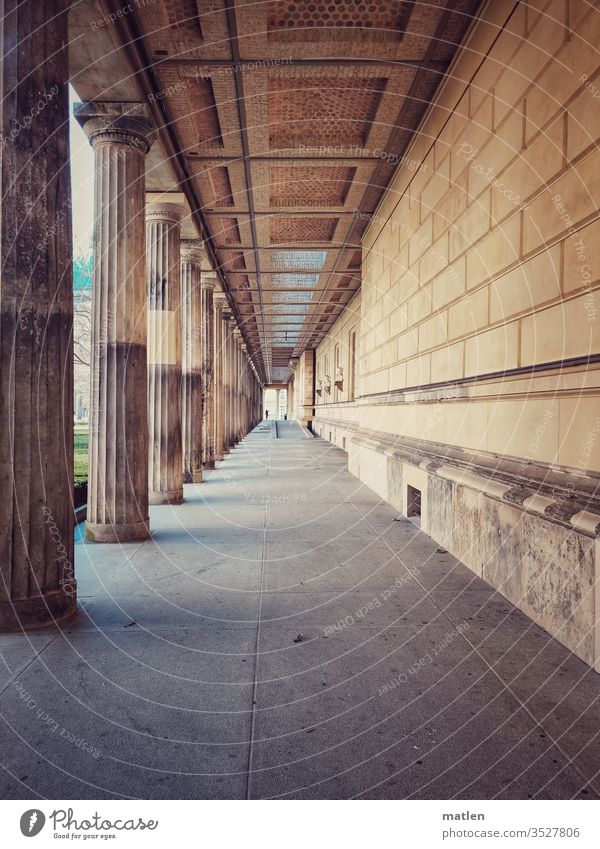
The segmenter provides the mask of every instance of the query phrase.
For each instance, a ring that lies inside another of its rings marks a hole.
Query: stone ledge
[[[462,449],[424,440],[417,440],[362,428],[355,422],[320,417],[317,421],[352,434],[352,442],[478,492],[520,508],[524,511],[570,528],[592,537],[600,537],[600,476],[583,474],[575,471],[514,458],[481,453],[473,454]]]

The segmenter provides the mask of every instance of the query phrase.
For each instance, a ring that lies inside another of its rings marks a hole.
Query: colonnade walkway
[[[186,486],[184,505],[151,509],[152,539],[138,545],[76,545],[81,611],[61,629],[1,638],[1,696],[2,798],[257,798],[262,797],[307,798],[596,798],[600,794],[598,724],[599,677],[347,472],[345,453],[289,423],[279,423],[277,439],[270,426],[260,425],[200,484]]]

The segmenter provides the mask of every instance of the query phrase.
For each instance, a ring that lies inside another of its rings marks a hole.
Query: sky
[[[71,177],[73,235],[74,256],[88,256],[91,252],[91,242],[93,230],[93,176],[94,158],[92,149],[85,134],[73,116],[73,104],[79,100],[70,86],[70,143]]]

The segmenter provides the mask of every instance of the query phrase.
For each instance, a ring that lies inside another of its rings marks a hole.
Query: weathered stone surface
[[[233,316],[229,316],[227,323],[226,356],[226,365],[228,373],[228,409],[227,440],[230,448],[234,447],[237,443],[236,430],[236,395],[235,372],[235,348],[234,331],[237,325]]]
[[[201,278],[201,297],[202,301],[201,314],[202,325],[201,340],[201,359],[200,368],[202,395],[202,461],[203,467],[209,469],[214,468],[215,463],[214,448],[215,429],[214,414],[214,317],[213,294],[216,283],[215,276],[202,271]]]
[[[538,623],[590,664],[594,664],[594,631],[595,615],[594,592],[594,541],[588,537],[558,525],[549,523],[538,517],[526,515],[523,521],[523,551],[521,560],[523,593],[522,609]]]
[[[150,202],[147,206],[148,362],[149,476],[149,500],[151,504],[179,504],[183,499],[183,476],[181,402],[181,373],[182,355],[180,297],[180,220],[185,211],[181,205],[165,202]]]
[[[234,424],[233,431],[236,444],[243,438],[242,411],[241,360],[241,333],[237,325],[233,332],[233,362],[234,384],[234,414],[233,418]]]
[[[503,595],[518,607],[522,607],[524,589],[522,564],[523,546],[523,528],[524,512],[518,508],[485,497],[482,507],[485,519],[481,544],[484,551],[483,577]]]
[[[2,4],[0,92],[0,180],[2,187],[0,245],[0,599],[0,630],[27,628],[71,615],[76,609],[76,585],[73,563],[73,501],[72,488],[73,448],[72,251],[70,217],[70,173],[68,165],[68,59],[67,3],[60,0],[27,0]]]
[[[214,309],[214,368],[213,381],[214,403],[214,452],[215,460],[223,460],[225,455],[224,448],[224,389],[223,382],[224,378],[223,345],[223,310],[226,296],[221,292],[215,291],[213,295]]]
[[[434,475],[428,475],[428,491],[427,495],[428,511],[428,531],[433,538],[449,551],[453,551],[453,521],[454,517],[453,506],[453,492],[454,486],[452,482],[439,478]]]
[[[225,457],[230,451],[231,446],[230,437],[231,400],[229,354],[229,321],[231,314],[225,303],[221,311],[221,351],[220,355],[222,378],[222,403],[223,407],[222,426],[223,453]]]
[[[453,544],[452,553],[464,562],[481,577],[485,561],[485,553],[481,544],[484,536],[485,526],[485,519],[483,513],[484,496],[465,487],[456,485],[454,489],[453,508]]]
[[[86,536],[96,542],[127,542],[146,538],[149,532],[147,482],[148,468],[148,430],[146,385],[147,347],[145,260],[145,159],[155,136],[147,107],[140,104],[94,102],[76,107],[75,115],[87,135],[94,150],[95,184],[95,205],[93,311],[91,350],[91,392],[89,470]]]
[[[201,241],[181,241],[181,268],[182,356],[182,430],[184,481],[197,483],[202,481],[202,401],[201,360],[202,306],[200,285],[201,273],[201,263],[205,256]]]

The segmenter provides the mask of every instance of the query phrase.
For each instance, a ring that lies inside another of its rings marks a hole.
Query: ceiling
[[[226,0],[136,0],[129,14],[90,31],[90,15],[109,15],[121,6],[116,2],[85,0],[73,11],[71,61],[74,86],[83,99],[139,99],[141,89],[160,127],[160,148],[149,157],[147,182],[152,189],[186,191],[196,229],[205,240],[211,262],[217,268],[256,367],[265,383],[282,383],[288,375],[290,358],[318,345],[360,286],[361,236],[477,10],[480,0],[454,0],[358,2],[354,0],[268,0],[261,2]]]

